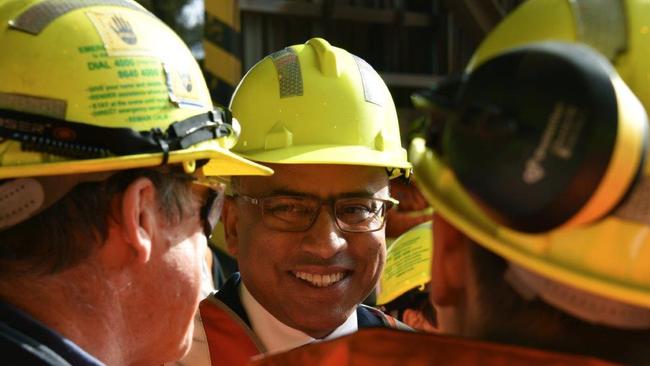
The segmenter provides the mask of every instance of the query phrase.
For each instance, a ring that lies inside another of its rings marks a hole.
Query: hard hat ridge
[[[312,48],[316,53],[318,57],[316,59],[318,62],[319,68],[322,74],[327,77],[333,77],[335,78],[340,76],[342,66],[339,57],[338,59],[332,46],[328,42],[321,38],[311,38],[306,44],[312,47]]]

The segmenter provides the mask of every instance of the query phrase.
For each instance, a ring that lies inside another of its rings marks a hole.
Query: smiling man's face
[[[243,282],[255,299],[280,321],[313,337],[320,338],[326,336],[344,322],[375,286],[382,270],[385,259],[385,229],[372,232],[353,233],[343,232],[337,227],[331,206],[323,204],[312,226],[304,232],[290,232],[269,228],[262,220],[263,208],[240,197],[229,202],[229,214],[227,218],[228,245],[236,254]],[[276,173],[270,177],[243,177],[238,179],[236,190],[239,194],[257,198],[281,195],[295,195],[316,197],[324,200],[343,197],[364,197],[385,198],[389,197],[387,173],[384,168],[342,165],[268,164]]]

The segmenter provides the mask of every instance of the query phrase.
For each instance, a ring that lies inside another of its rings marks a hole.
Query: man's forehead
[[[368,195],[388,188],[388,178],[385,168],[377,167],[344,165],[304,164],[268,164],[275,171],[274,175],[266,177],[239,177],[238,188],[248,193],[262,194],[281,193],[305,193],[320,196],[333,196],[352,193],[358,193]]]

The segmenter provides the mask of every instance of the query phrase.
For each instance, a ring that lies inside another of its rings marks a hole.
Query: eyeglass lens
[[[315,198],[308,197],[280,196],[273,196],[262,199],[263,213],[263,218],[268,226],[274,229],[289,231],[304,231],[313,225],[320,211],[321,201]],[[335,201],[333,210],[337,225],[342,231],[363,232],[379,230],[383,227],[385,216],[385,203],[382,199],[370,198],[343,198]]]

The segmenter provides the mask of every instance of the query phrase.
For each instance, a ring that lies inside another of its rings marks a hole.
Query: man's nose
[[[326,259],[334,256],[347,247],[347,241],[342,232],[337,225],[334,217],[333,210],[325,205],[323,205],[318,213],[314,223],[310,229],[306,232],[301,241],[301,247],[306,251],[311,253],[316,256]]]

